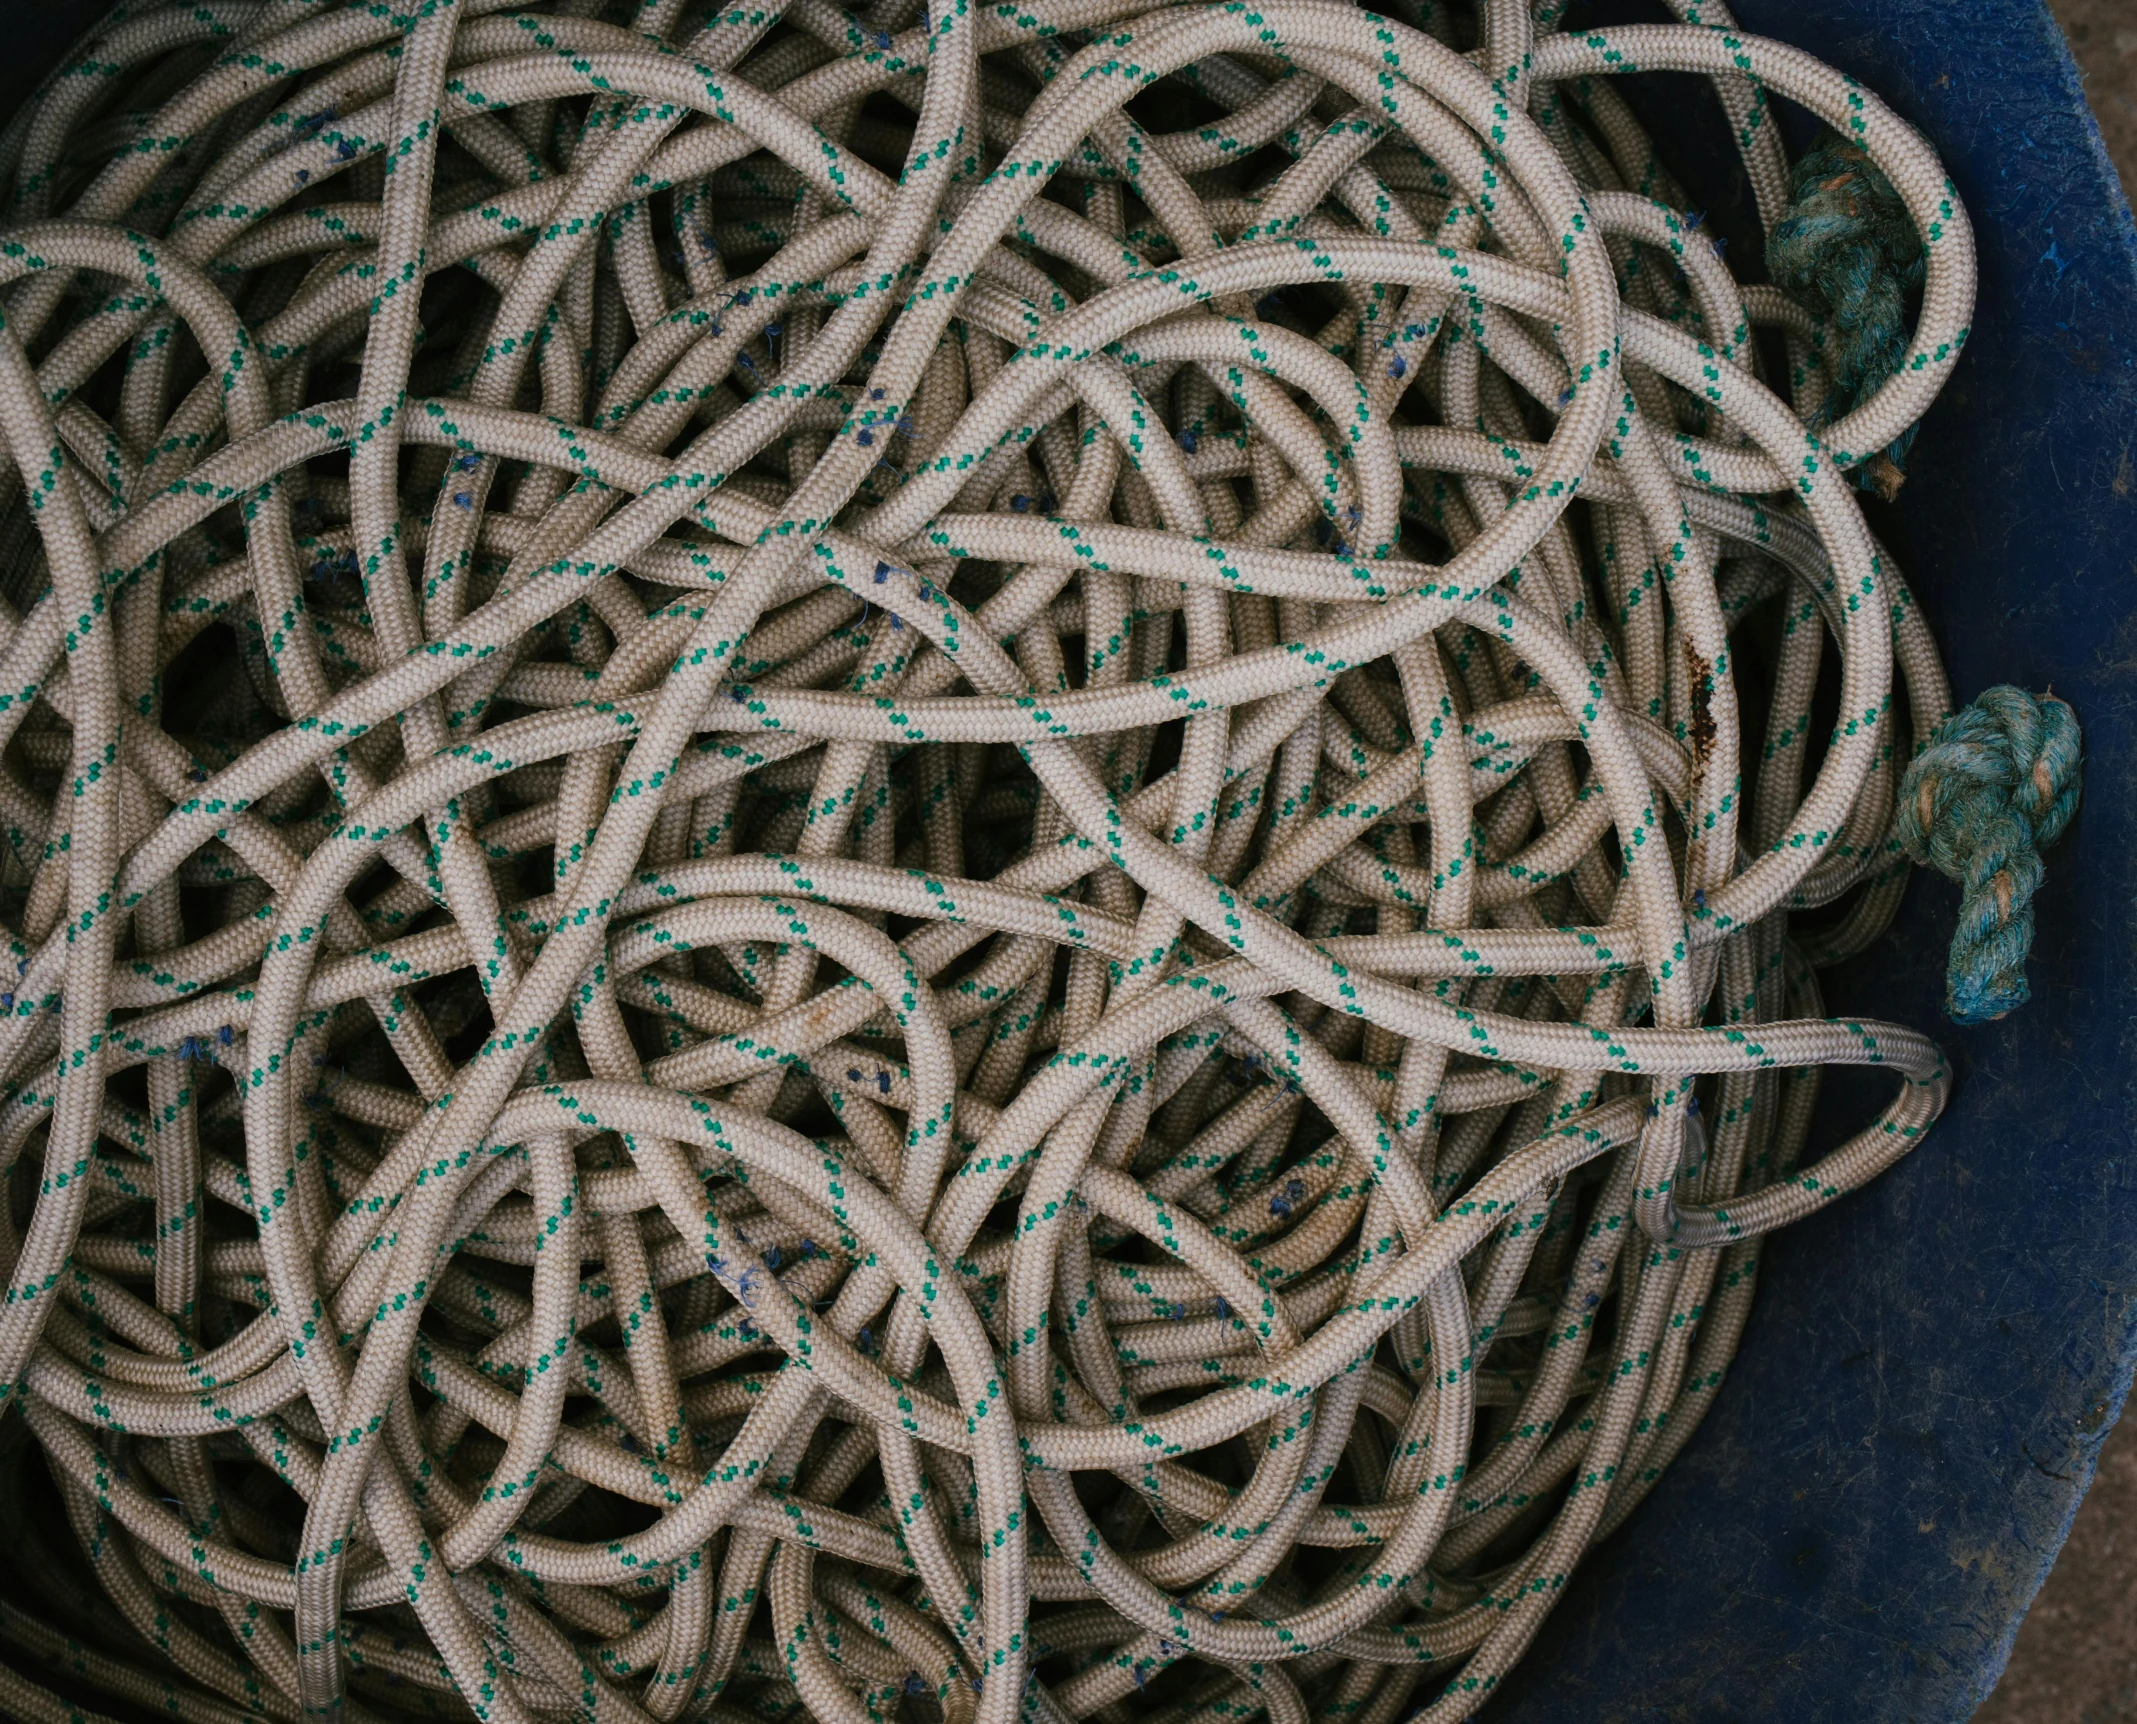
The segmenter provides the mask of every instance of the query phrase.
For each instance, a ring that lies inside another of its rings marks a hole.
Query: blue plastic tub
[[[1924,603],[1962,701],[1999,680],[2055,690],[2080,712],[2088,751],[2084,810],[2049,862],[2028,1009],[1985,1030],[1941,1030],[1961,1078],[1955,1103],[1921,1149],[1871,1189],[1774,1238],[1743,1350],[1703,1429],[1628,1527],[1593,1556],[1486,1718],[1553,1724],[1942,1721],[1966,1718],[2000,1676],[2017,1626],[2054,1560],[2129,1387],[2137,1334],[2137,1062],[2131,1057],[2137,977],[2137,833],[2129,793],[2137,698],[2137,236],[2060,31],[2037,0],[1736,0],[1741,27],[1806,47],[1876,91],[1938,148],[1973,220],[1981,251],[1979,307],[1967,352],[1922,430],[1899,501],[1866,508]],[[1828,1005],[1936,1027],[1956,887],[1921,877],[1888,941],[1828,977]],[[1694,149],[1726,175],[1695,188],[1749,245],[1757,236],[1713,100],[1687,80],[1618,82],[1661,135],[1692,121],[1666,159],[1683,166]],[[1873,1091],[1833,1085],[1823,1141],[1868,1116]]]
[[[1594,1555],[1485,1716],[1537,1724],[1741,1724],[1764,1719],[1932,1724],[1967,1717],[2000,1675],[2018,1624],[2053,1561],[2129,1387],[2137,1339],[2137,1029],[2137,821],[2127,797],[2137,716],[2137,236],[2058,28],[2035,0],[1735,0],[1742,27],[1807,47],[1875,90],[1936,144],[1972,217],[1981,253],[1980,303],[1968,351],[1921,433],[1900,500],[1868,510],[1925,605],[1961,700],[2000,680],[2053,689],[2075,703],[2087,734],[2087,797],[2040,898],[2033,1005],[2004,1024],[1943,1034],[1962,1078],[1955,1102],[1924,1147],[1871,1189],[1776,1237],[1740,1356],[1700,1433],[1626,1528]],[[1867,957],[1826,977],[1830,1007],[1936,1026],[1955,887],[1918,880],[1894,933]],[[1620,84],[1667,145],[1669,158],[1737,247],[1758,244],[1747,198],[1713,100],[1686,78]],[[99,11],[103,0],[11,0],[0,107],[19,102]],[[1875,1108],[1882,1092],[1829,1080],[1825,1141]],[[1635,8],[1614,0],[1594,16],[1625,20]]]

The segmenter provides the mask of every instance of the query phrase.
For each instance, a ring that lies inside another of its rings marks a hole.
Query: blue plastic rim
[[[2129,1387],[2137,1339],[2137,1071],[2130,1004],[2137,978],[2137,838],[2126,786],[2137,728],[2137,236],[2060,32],[2038,0],[1736,0],[1742,28],[1803,46],[1856,77],[1922,130],[1941,154],[1975,225],[1982,277],[1972,342],[1918,440],[1901,498],[1866,510],[1923,601],[1961,701],[2002,680],[2071,699],[2086,729],[2087,796],[2039,901],[2033,1004],[2000,1025],[1941,1033],[1962,1078],[1953,1106],[1921,1149],[1881,1182],[1774,1240],[1744,1346],[1704,1426],[1629,1525],[1593,1556],[1485,1716],[1546,1724],[1740,1724],[1769,1719],[1923,1724],[1966,1718],[1996,1682],[2020,1620],[2055,1557]],[[1826,977],[1829,1008],[1937,1026],[1955,887],[1922,877],[1885,943]],[[1736,251],[1759,242],[1740,175],[1712,98],[1682,77],[1621,85]],[[0,99],[10,110],[102,9],[100,0],[10,0]],[[1872,1089],[1833,1083],[1821,1142],[1874,1106]],[[1638,8],[1613,0],[1594,15],[1622,20]]]
[[[1879,94],[1937,147],[1973,221],[1981,254],[1979,304],[1968,349],[1923,427],[1900,498],[1865,510],[1921,598],[1962,702],[1997,681],[2053,691],[2074,703],[2086,732],[2086,798],[2075,825],[2048,858],[2028,1008],[2004,1022],[1964,1032],[1941,1020],[1943,965],[1957,887],[1918,875],[1893,934],[1863,958],[1825,974],[1829,1010],[1894,1018],[1938,1032],[1961,1074],[1954,1104],[1920,1149],[1872,1188],[1773,1239],[1742,1350],[1702,1430],[1626,1528],[1593,1555],[1485,1718],[1541,1724],[1740,1724],[1769,1719],[1925,1724],[1966,1718],[1996,1683],[2019,1623],[2059,1550],[2129,1386],[2137,1334],[2137,1169],[2130,1126],[2137,1099],[2130,1002],[2137,977],[2137,853],[2129,798],[2137,669],[2137,235],[2060,31],[2038,0],[1735,0],[1741,27],[1805,47]],[[1688,79],[1622,79],[1618,86],[1656,130],[1672,168],[1683,168],[1741,246],[1759,240],[1714,101]],[[1815,1147],[1867,1116],[1873,1090],[1833,1083]]]

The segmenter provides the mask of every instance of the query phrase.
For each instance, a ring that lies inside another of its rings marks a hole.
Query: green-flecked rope
[[[1846,478],[1929,410],[1971,323],[1971,230],[1929,146],[1850,79],[1688,0],[1676,25],[1561,31],[1557,6],[1262,2],[874,0],[871,6],[214,0],[110,15],[0,136],[0,923],[0,1526],[0,1712],[41,1723],[84,1716],[29,1671],[188,1723],[443,1717],[1043,1724],[1120,1716],[1448,1724],[1487,1703],[1592,1544],[1630,1515],[1711,1406],[1749,1315],[1763,1236],[1874,1180],[1924,1139],[1950,1084],[1936,1043],[1901,1025],[1826,1017],[1817,972],[1881,937],[1911,866],[1891,837],[1897,711],[1926,736],[1951,705],[1931,630]],[[1711,81],[1762,212],[1818,258],[1805,285],[1740,284],[1615,87],[1634,67]],[[1811,1144],[1821,1074],[1874,1064],[1894,1093],[1864,1131]],[[1786,98],[1837,128],[1797,210],[1769,103]],[[1811,769],[1813,697],[1834,683],[1849,714]]]
[[[1860,145],[1826,129],[1793,168],[1788,205],[1767,236],[1766,258],[1769,275],[1823,322],[1822,351],[1831,382],[1809,419],[1814,428],[1823,429],[1875,394],[1900,368],[1909,350],[1908,296],[1921,290],[1926,250],[1902,197]],[[1911,424],[1855,472],[1856,483],[1889,499],[1899,490],[1916,427]]]
[[[1991,688],[1939,724],[1912,761],[1898,791],[1897,832],[1910,857],[1961,883],[1962,898],[1948,966],[1947,1009],[1954,1021],[1967,1026],[1999,1019],[2031,998],[2025,965],[2034,940],[2033,901],[2044,879],[2041,852],[2059,840],[2079,805],[2083,741],[2076,715],[2066,701],[2004,685]]]

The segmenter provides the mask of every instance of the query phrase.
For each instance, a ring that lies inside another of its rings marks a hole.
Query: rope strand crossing
[[[408,14],[323,0],[192,0],[115,10],[1,133],[0,895],[15,978],[0,999],[0,1489],[25,1590],[0,1600],[0,1710],[31,1720],[83,1717],[34,1675],[181,1718],[975,1719],[1468,1717],[1522,1654],[1586,1548],[1633,1512],[1711,1403],[1748,1316],[1763,1234],[1865,1185],[1921,1140],[1950,1086],[1937,1045],[1903,1025],[1826,1019],[1817,970],[1874,943],[1976,774],[1921,609],[1864,520],[1849,474],[1905,445],[1965,343],[1975,283],[1970,225],[1931,149],[1867,90],[1700,0],[1671,24],[1563,33],[1555,4],[1397,5],[915,0],[704,11],[670,0],[434,0]],[[1853,364],[1834,303],[1737,279],[1615,86],[1637,70],[1709,79],[1770,232],[1794,206],[1775,98],[1829,125],[1919,266],[1919,308],[1875,376]],[[1822,1072],[1876,1065],[1892,1099],[1840,1144],[1809,1143]],[[1975,849],[1972,867],[2013,942],[2033,876]],[[2075,789],[2029,808],[2025,772],[1994,790],[2047,843]]]

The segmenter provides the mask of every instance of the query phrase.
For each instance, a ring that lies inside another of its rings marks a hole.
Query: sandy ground
[[[2137,1412],[2124,1418],[2103,1449],[2095,1482],[2078,1513],[2070,1538],[2018,1636],[2014,1654],[1996,1694],[1974,1715],[1976,1724],[2137,1724]],[[2137,200],[2137,0],[2048,0],[2074,47],[2099,124],[2128,194]]]
[[[2137,179],[2137,0],[2049,0],[2051,11],[2063,25],[2085,78],[2088,93],[2109,150],[2121,173],[2127,191]]]

